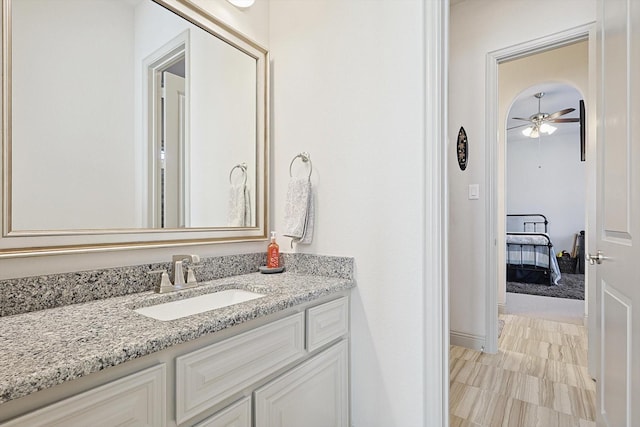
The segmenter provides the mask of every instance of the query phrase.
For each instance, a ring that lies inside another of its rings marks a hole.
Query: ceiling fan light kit
[[[539,136],[539,132],[538,129],[532,126],[529,126],[522,130],[522,134],[525,136],[533,138],[535,138]]]
[[[512,129],[524,126],[528,126],[522,130],[522,134],[531,138],[538,138],[542,134],[552,135],[558,128],[549,123],[561,123],[578,122],[580,118],[561,118],[559,117],[574,111],[575,111],[575,108],[569,108],[561,110],[551,114],[541,112],[540,101],[545,94],[544,92],[539,92],[533,95],[538,99],[538,112],[528,118],[513,117],[514,120],[521,120],[530,122],[530,124],[517,126],[510,128]]]
[[[553,134],[558,128],[547,123],[543,123],[539,126],[533,125],[525,128],[522,132],[522,134],[528,137],[535,138],[539,137],[541,133],[549,135]]]
[[[543,123],[540,127],[540,132],[545,133],[550,135],[554,133],[557,129],[558,128],[547,123]]]

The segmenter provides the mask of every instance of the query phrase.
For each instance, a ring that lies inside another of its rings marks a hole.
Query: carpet
[[[511,282],[507,282],[507,292],[544,296],[562,298],[584,300],[585,291],[584,274],[576,274],[562,273],[559,285],[547,285]]]

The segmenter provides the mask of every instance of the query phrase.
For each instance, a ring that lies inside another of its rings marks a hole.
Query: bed
[[[514,282],[557,285],[561,276],[551,239],[547,233],[548,229],[548,220],[543,214],[507,214],[506,253],[507,281]]]

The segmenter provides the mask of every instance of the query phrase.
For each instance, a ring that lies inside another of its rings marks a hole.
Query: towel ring
[[[302,152],[295,156],[292,160],[289,167],[290,177],[292,177],[292,166],[296,159],[300,158],[304,163],[308,163],[309,165],[309,172],[308,179],[310,179],[312,172],[313,167],[312,164],[309,153],[305,152]]]
[[[229,181],[231,185],[232,183],[232,177],[233,173],[236,169],[240,169],[241,170],[243,174],[244,180],[243,184],[246,185],[247,179],[247,164],[243,162],[234,166],[231,170],[229,176]]]

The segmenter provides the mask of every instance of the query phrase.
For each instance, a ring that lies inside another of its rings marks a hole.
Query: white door
[[[162,201],[164,217],[162,223],[163,228],[172,228],[185,227],[185,154],[184,130],[185,84],[185,79],[169,72],[163,72],[164,91],[163,116],[164,176]]]
[[[631,427],[640,425],[640,271],[638,267],[640,260],[640,20],[640,2],[633,0],[598,0],[600,31],[598,37],[598,141],[596,245],[592,250],[600,251],[605,258],[596,268],[596,291],[600,369],[597,381],[597,409],[599,426]]]

